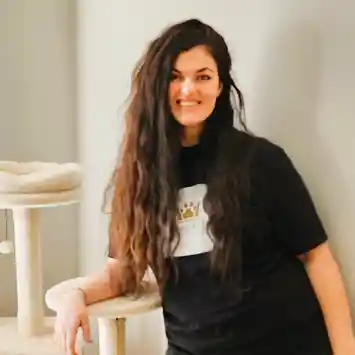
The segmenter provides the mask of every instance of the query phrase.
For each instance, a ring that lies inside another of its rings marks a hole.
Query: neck
[[[185,127],[184,128],[182,134],[181,144],[184,146],[192,146],[198,144],[200,135],[203,127],[203,125],[195,125],[197,126]]]

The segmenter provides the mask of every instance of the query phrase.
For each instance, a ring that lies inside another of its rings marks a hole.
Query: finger
[[[81,327],[83,332],[83,337],[85,341],[89,343],[92,342],[90,329],[88,316],[84,316],[81,323]]]
[[[76,333],[77,332],[72,330],[67,334],[66,339],[66,354],[69,355],[77,355],[75,349]]]
[[[54,332],[53,339],[56,345],[63,351],[65,351],[65,349],[63,337],[63,332],[59,324],[56,322],[54,329]]]
[[[60,347],[59,341],[57,333],[54,333],[52,336],[53,343],[57,346]]]
[[[59,347],[60,347],[62,351],[66,353],[66,336],[64,331],[63,331],[58,339],[59,341]]]

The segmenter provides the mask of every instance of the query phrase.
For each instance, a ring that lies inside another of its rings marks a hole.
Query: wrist
[[[77,298],[80,297],[86,305],[86,295],[85,290],[79,287],[74,287],[76,288],[72,288],[65,296],[70,299],[71,298],[79,299]]]
[[[80,287],[77,287],[76,290],[79,294],[80,293],[83,299],[85,304],[86,304],[86,294],[84,289]]]

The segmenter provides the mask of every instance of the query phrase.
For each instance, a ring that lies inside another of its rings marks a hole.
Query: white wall
[[[0,160],[16,160],[21,161],[38,160],[63,162],[76,160],[77,142],[75,107],[76,84],[75,73],[75,4],[70,0],[34,0],[28,1],[0,0]],[[43,244],[44,287],[47,288],[62,280],[77,275],[77,207],[71,206],[43,211],[41,228]],[[16,315],[16,290],[14,256],[0,256],[0,316]],[[0,240],[5,236],[3,213],[0,210]],[[12,225],[10,231],[12,235]]]
[[[225,35],[234,57],[237,77],[246,98],[248,120],[253,130],[275,140],[289,152],[309,186],[329,234],[335,252],[340,261],[352,301],[355,301],[355,264],[353,260],[355,220],[353,216],[355,209],[355,162],[351,155],[355,148],[355,141],[352,136],[355,132],[355,72],[352,65],[355,61],[354,23],[355,2],[342,0],[336,3],[332,0],[222,0],[215,2],[181,0],[174,3],[161,0],[140,1],[136,0],[127,1],[111,0],[100,2],[93,0],[81,0],[78,7],[79,69],[78,89],[80,157],[86,169],[85,194],[81,214],[80,255],[80,273],[85,274],[93,271],[104,264],[107,239],[106,221],[100,213],[103,191],[116,154],[120,138],[122,113],[119,109],[128,94],[130,72],[145,46],[166,24],[192,16],[196,16],[212,24]],[[138,354],[145,348],[144,354],[163,354],[164,339],[160,312],[142,318],[138,317],[129,322],[129,354]]]

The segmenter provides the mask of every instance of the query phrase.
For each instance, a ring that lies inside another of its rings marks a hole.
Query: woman
[[[349,309],[339,270],[329,249],[325,232],[306,187],[284,150],[267,140],[248,133],[243,120],[244,98],[231,77],[231,59],[224,39],[209,26],[194,19],[170,26],[151,44],[134,72],[131,99],[126,114],[126,129],[121,160],[114,173],[109,235],[110,245],[106,271],[101,274],[88,277],[82,288],[68,293],[57,316],[55,337],[68,354],[73,354],[77,328],[82,326],[85,339],[90,340],[86,306],[95,302],[132,292],[139,292],[142,280],[149,266],[154,271],[162,297],[168,347],[167,354],[216,355],[282,355],[346,355],[355,354],[355,346]],[[234,117],[238,118],[239,129],[233,127]]]

